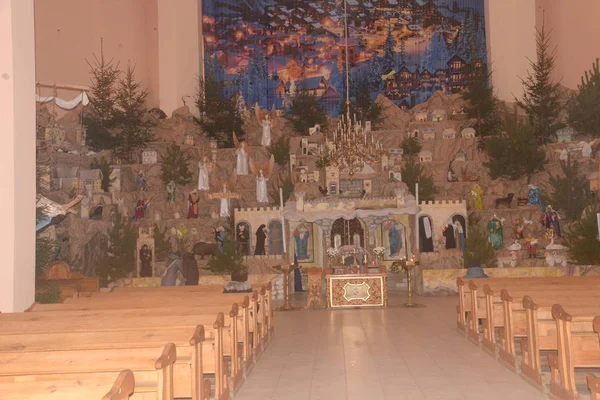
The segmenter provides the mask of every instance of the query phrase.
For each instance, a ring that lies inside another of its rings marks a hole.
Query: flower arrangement
[[[385,248],[380,246],[381,247],[376,247],[372,250],[375,255],[378,263],[380,262],[386,249]]]
[[[334,258],[338,256],[339,254],[339,250],[335,248],[328,248],[326,252],[328,257],[330,258]]]
[[[385,247],[376,247],[373,249],[373,253],[378,256],[383,255],[383,254],[385,251],[386,250]]]

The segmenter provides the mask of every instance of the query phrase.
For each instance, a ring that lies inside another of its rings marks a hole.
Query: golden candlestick
[[[278,311],[294,311],[298,309],[292,306],[290,300],[290,291],[289,287],[290,281],[290,275],[294,268],[294,266],[286,265],[281,267],[284,274],[284,304],[278,308]]]
[[[405,303],[405,307],[418,307],[422,305],[413,303],[412,296],[412,278],[411,273],[414,268],[420,263],[413,258],[409,260],[401,260],[402,268],[407,272],[407,277],[408,293],[407,302]]]

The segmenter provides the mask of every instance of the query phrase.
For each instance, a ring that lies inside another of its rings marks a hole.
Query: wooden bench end
[[[526,295],[523,298],[523,307],[526,309],[532,310],[536,310],[538,309],[538,305],[536,304],[530,296]]]
[[[557,320],[565,321],[569,322],[572,321],[572,316],[565,311],[563,307],[559,304],[554,304],[552,307],[552,317]]]
[[[196,326],[196,327],[193,335],[189,342],[191,347],[192,346],[196,346],[200,344],[201,344],[201,342],[205,340],[205,330],[203,325]]]
[[[174,364],[176,360],[176,346],[172,343],[168,343],[164,348],[161,356],[157,359],[155,363],[155,367],[157,370],[161,370],[165,368],[170,365]]]
[[[501,298],[503,301],[507,301],[512,302],[513,300],[512,295],[511,297],[506,289],[502,289],[501,292]]]
[[[114,384],[111,389],[101,400],[120,400],[127,399],[134,393],[135,385],[135,380],[133,372],[130,370],[125,370],[120,372]]]

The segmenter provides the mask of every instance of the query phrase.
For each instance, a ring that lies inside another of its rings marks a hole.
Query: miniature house
[[[389,167],[389,159],[387,154],[383,154],[381,158],[381,168],[383,171],[387,171]]]
[[[101,169],[95,169],[91,170],[79,170],[79,184],[83,187],[90,185],[95,193],[99,193],[103,192],[102,187],[102,183],[103,175]]]
[[[474,138],[476,134],[476,132],[474,128],[464,128],[461,132],[461,137],[464,138]]]
[[[146,149],[142,151],[142,164],[154,164],[158,162],[158,155],[156,150],[154,149]]]
[[[301,168],[300,173],[300,182],[305,183],[309,182],[308,181],[308,176],[306,168]]]
[[[319,182],[320,178],[320,171],[317,169],[313,171],[312,177],[314,181],[315,182]]]
[[[184,144],[190,146],[194,146],[195,144],[195,140],[194,135],[190,133],[186,133],[184,136]]]
[[[55,185],[60,189],[65,189],[70,190],[79,188],[79,167],[57,167],[55,171]]]
[[[334,195],[338,194],[340,177],[338,168],[329,166],[325,168],[326,177],[325,177],[327,189],[330,195]]]
[[[428,112],[426,111],[419,111],[421,112],[417,112],[415,116],[415,120],[418,122],[426,122],[428,119]]]
[[[302,138],[301,141],[301,148],[303,156],[308,154],[308,139],[306,138]]]
[[[459,161],[465,161],[467,160],[467,156],[465,151],[461,146],[457,152],[454,157],[454,160]]]
[[[292,172],[296,165],[296,156],[295,154],[289,154],[290,170],[291,168]]]
[[[573,128],[569,127],[564,127],[566,128],[561,129],[556,132],[557,140],[558,143],[571,143],[573,139],[575,132]]]
[[[429,140],[435,140],[436,138],[437,129],[435,127],[431,127],[429,128],[425,128],[422,133],[422,140],[426,141]]]
[[[447,114],[445,110],[437,109],[439,110],[434,110],[432,113],[432,121],[437,122],[443,121],[447,119]]]
[[[394,181],[401,182],[402,180],[402,175],[400,171],[389,171],[389,179],[390,181]]]
[[[432,156],[432,152],[427,150],[426,150],[419,152],[419,161],[422,162],[432,162],[433,158]]]
[[[209,140],[209,144],[211,149],[215,149],[216,150],[218,146],[218,144],[217,140]]]
[[[456,132],[455,130],[451,128],[446,128],[442,133],[442,138],[445,139],[455,139],[456,137]]]

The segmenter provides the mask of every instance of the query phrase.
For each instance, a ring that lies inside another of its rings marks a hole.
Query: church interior
[[[0,270],[0,400],[92,399],[115,400],[351,400],[600,399],[600,304],[593,293],[600,285],[600,45],[597,27],[600,9],[598,0],[176,0],[0,0],[0,24],[0,207],[6,211],[0,250],[5,258]]]

